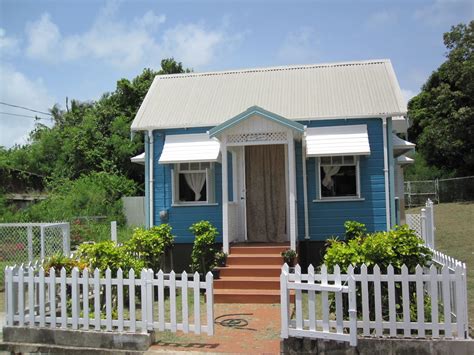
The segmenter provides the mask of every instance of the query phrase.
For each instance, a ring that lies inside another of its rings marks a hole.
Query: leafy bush
[[[133,268],[136,272],[140,272],[145,266],[144,261],[136,258],[129,253],[127,248],[123,246],[117,246],[113,241],[105,241],[100,243],[88,244],[82,244],[78,250],[78,255],[80,259],[87,263],[88,267],[92,269],[98,268],[102,272],[109,268],[111,269],[112,275],[116,275],[117,270],[120,268],[123,270],[125,275],[128,275],[128,271]]]
[[[345,230],[345,234],[346,240],[349,240],[353,238],[360,237],[364,236],[367,232],[367,230],[364,224],[354,221],[346,221],[344,224]]]
[[[222,251],[217,251],[215,255],[215,262],[216,266],[220,266],[222,267],[226,266],[226,262],[227,260],[228,254]]]
[[[168,224],[161,224],[161,225],[153,227],[149,229],[137,228],[134,232],[132,237],[125,245],[127,249],[130,253],[138,253],[138,257],[143,260],[146,267],[158,271],[160,268],[160,263],[163,256],[173,247],[174,237],[171,232],[173,228]]]
[[[45,270],[45,273],[48,274],[51,268],[55,269],[56,274],[57,276],[63,267],[66,271],[67,275],[70,275],[73,268],[76,267],[81,271],[85,269],[88,266],[86,262],[81,260],[65,256],[62,254],[55,254],[44,261],[42,266]]]
[[[201,272],[204,274],[211,270],[215,265],[215,256],[216,254],[215,243],[218,232],[216,228],[208,221],[201,221],[192,225],[189,229],[195,236],[195,239],[191,256],[192,261],[190,266],[193,272]]]
[[[406,226],[397,226],[395,229],[387,232],[378,232],[354,237],[346,242],[335,239],[328,240],[328,247],[324,256],[324,262],[331,271],[335,265],[339,265],[344,272],[350,264],[359,266],[365,263],[368,267],[372,267],[376,264],[380,265],[381,270],[385,270],[390,263],[396,269],[400,269],[403,264],[407,266],[410,272],[414,272],[416,265],[426,266],[430,262],[432,253],[427,247],[423,245],[423,240],[418,237],[413,230],[411,230]]]

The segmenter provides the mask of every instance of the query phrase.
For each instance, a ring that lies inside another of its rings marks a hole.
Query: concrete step
[[[214,281],[214,289],[243,289],[266,290],[280,290],[280,281],[278,277],[240,277],[226,276],[228,277],[223,277]]]
[[[279,255],[281,258],[281,252],[289,248],[289,245],[273,245],[275,246],[269,245],[270,246],[262,245],[256,245],[251,244],[247,245],[242,245],[232,246],[230,249],[230,255],[235,254],[264,254]]]
[[[279,277],[281,272],[281,265],[261,265],[257,266],[251,265],[233,265],[219,268],[220,270],[220,277],[224,278],[228,276],[245,277]]]
[[[280,303],[280,290],[255,290],[233,289],[214,289],[214,299],[215,303],[266,303],[264,304],[273,303]]]
[[[277,265],[281,266],[283,263],[283,259],[281,255],[265,254],[230,254],[227,259],[227,265],[231,266],[236,265]]]

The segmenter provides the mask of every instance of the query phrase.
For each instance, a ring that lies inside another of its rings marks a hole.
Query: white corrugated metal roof
[[[414,149],[415,149],[416,145],[415,144],[408,141],[402,139],[396,135],[392,133],[392,139],[394,156],[397,157],[410,151]]]
[[[354,62],[280,67],[204,73],[192,73],[156,76],[131,126],[131,130],[143,130],[171,128],[215,126],[237,115],[252,106],[258,106],[291,120],[308,120],[330,118],[346,118],[392,116],[402,116],[406,114],[407,109],[390,60],[371,60]]]
[[[307,128],[306,133],[306,142],[307,156],[312,157],[351,155],[370,155],[370,147],[368,138],[367,125],[348,125],[346,126],[337,126],[310,128]]]
[[[413,164],[414,163],[414,159],[410,158],[405,155],[400,155],[402,156],[397,157],[397,164],[402,165],[402,166],[405,165]]]
[[[164,146],[159,161],[160,164],[164,164],[184,162],[213,162],[219,160],[220,144],[216,138],[210,138],[206,132],[202,134],[169,135],[166,136]]]

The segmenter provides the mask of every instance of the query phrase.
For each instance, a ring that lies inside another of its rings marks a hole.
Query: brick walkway
[[[170,353],[183,351],[198,352],[223,353],[268,354],[280,354],[280,304],[215,304],[215,336],[187,334],[180,332],[174,334],[169,332],[157,333],[157,342],[149,349],[149,353],[164,352]]]

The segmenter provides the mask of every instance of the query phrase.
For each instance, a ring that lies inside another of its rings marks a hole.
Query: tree
[[[408,107],[408,114],[413,123],[408,132],[410,139],[417,143],[417,148],[429,166],[433,166],[442,170],[444,174],[462,176],[474,174],[474,121],[474,20],[467,25],[461,24],[452,27],[450,32],[444,33],[444,43],[447,49],[446,55],[447,59],[437,70],[433,72],[422,88],[422,92],[410,101]]]

